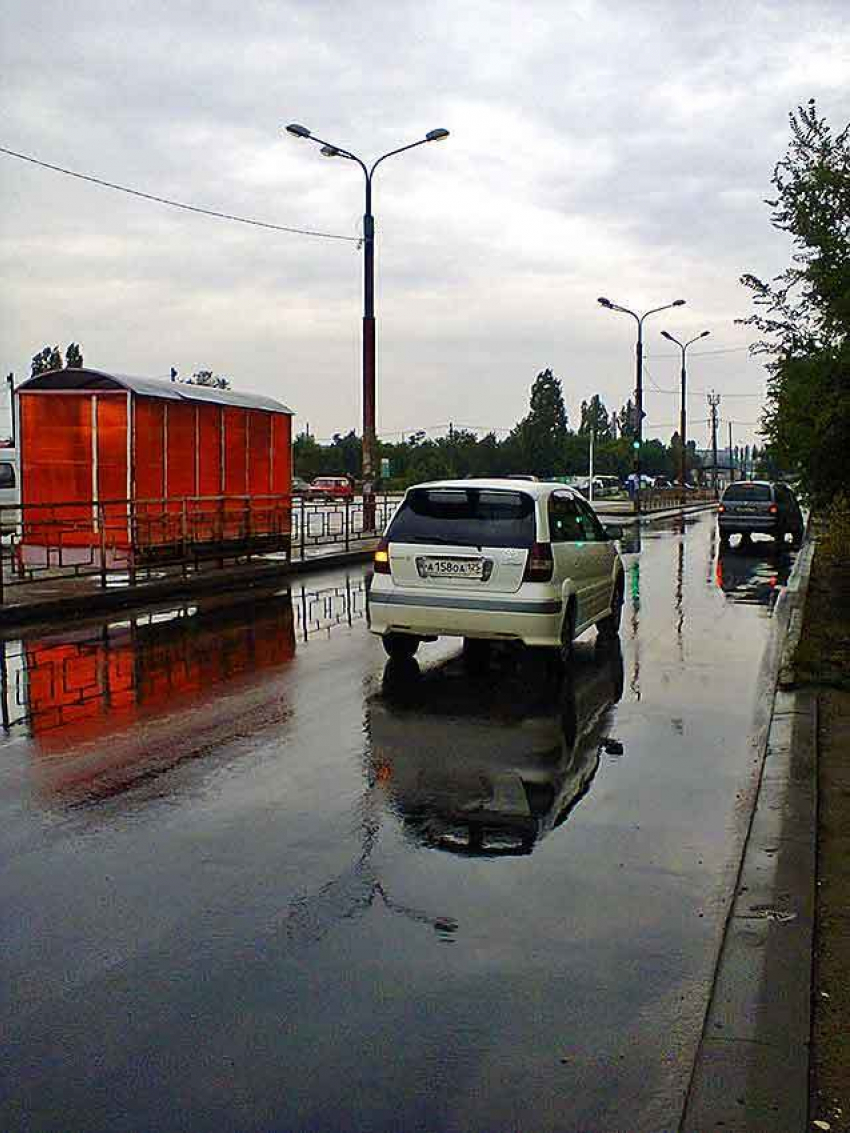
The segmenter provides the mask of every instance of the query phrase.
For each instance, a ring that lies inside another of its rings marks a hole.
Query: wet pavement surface
[[[423,646],[415,664],[391,666],[366,628],[364,570],[339,571],[244,601],[199,602],[1,643],[3,737],[0,741],[0,992],[4,1033],[0,1125],[5,1130],[482,1130],[655,1131],[676,1128],[684,1102],[758,771],[752,731],[773,604],[794,560],[765,542],[718,552],[713,516],[704,514],[632,536],[624,548],[628,587],[619,647],[598,648],[592,630],[578,643],[574,671],[562,681],[541,658],[505,648],[485,671],[467,672],[456,639]]]

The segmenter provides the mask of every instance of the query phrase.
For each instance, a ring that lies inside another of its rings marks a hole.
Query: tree
[[[45,346],[42,350],[34,355],[31,362],[31,376],[35,376],[63,368],[62,357],[60,352],[58,346],[51,347]]]
[[[190,384],[221,389],[229,389],[231,385],[230,380],[223,376],[214,374],[209,370],[199,370],[193,374],[191,378],[185,379],[178,378],[177,380]]]
[[[46,346],[32,357],[31,366],[31,377],[63,368],[63,359],[58,346]],[[71,342],[66,349],[64,368],[82,368],[84,363],[79,344]]]
[[[626,438],[630,440],[635,436],[636,430],[636,411],[635,406],[630,397],[623,406],[618,414],[616,412],[613,416],[616,420],[617,427],[622,438]]]
[[[825,501],[841,488],[850,492],[850,467],[844,457],[850,445],[850,123],[836,136],[811,100],[790,114],[791,139],[784,157],[776,165],[772,180],[777,195],[768,202],[774,227],[791,235],[793,248],[790,266],[768,283],[747,272],[740,281],[751,291],[756,312],[740,322],[757,328],[764,337],[752,348],[754,353],[768,356],[768,403],[761,424],[769,452],[762,453],[761,466],[777,465],[796,471],[816,504]]]
[[[510,467],[509,472],[522,471],[542,476],[552,475],[563,464],[564,446],[568,431],[568,422],[560,380],[548,368],[539,373],[531,388],[529,413],[510,434],[508,440],[513,442],[508,448],[514,462],[519,455],[523,464],[522,468]]]
[[[79,344],[71,342],[66,349],[65,362],[65,368],[82,368],[84,364],[83,357],[80,349]]]
[[[580,435],[588,435],[593,431],[598,442],[611,439],[611,425],[608,412],[599,395],[595,394],[589,401],[581,401],[581,421],[578,431]]]

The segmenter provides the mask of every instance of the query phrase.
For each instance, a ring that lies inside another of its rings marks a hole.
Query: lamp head
[[[704,330],[699,337],[703,338],[710,335],[711,332],[708,330]]]
[[[449,131],[443,128],[436,128],[427,132],[424,139],[429,142],[443,140],[449,137]]]
[[[320,152],[323,156],[331,158],[341,156],[341,153],[339,149],[331,145],[322,145]]]
[[[608,298],[604,297],[599,297],[597,300],[598,303],[604,307],[609,308],[613,306],[612,302]]]
[[[672,336],[665,329],[660,332],[662,337],[671,341],[675,341]]]
[[[686,304],[686,300],[682,299],[676,299],[672,304],[673,307],[678,307]]]
[[[308,138],[311,136],[311,132],[305,126],[295,123],[291,123],[285,127],[286,132],[298,138]]]

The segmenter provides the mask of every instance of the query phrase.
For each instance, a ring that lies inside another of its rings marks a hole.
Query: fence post
[[[350,500],[347,496],[345,499],[345,551],[348,552],[350,548]]]
[[[107,585],[106,568],[106,538],[105,531],[103,507],[102,503],[97,502],[97,519],[99,531],[100,565],[100,584],[102,589],[106,589]]]
[[[187,559],[188,525],[187,497],[182,497],[181,516],[181,559],[182,575],[184,579],[187,577]]]
[[[305,558],[305,500],[303,494],[300,498],[301,505],[300,516],[300,530],[299,534],[300,538],[300,556],[302,560]]]

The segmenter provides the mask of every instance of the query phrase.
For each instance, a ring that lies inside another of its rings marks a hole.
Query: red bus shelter
[[[288,549],[291,517],[291,410],[271,398],[155,379],[125,376],[80,368],[48,372],[24,381],[17,389],[21,482],[21,552],[25,562],[64,565],[98,556],[110,567],[215,555]]]

